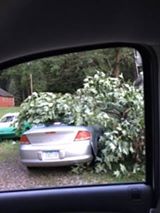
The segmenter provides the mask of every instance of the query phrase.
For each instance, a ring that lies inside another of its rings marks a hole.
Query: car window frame
[[[159,108],[159,96],[160,92],[159,91],[158,82],[160,78],[158,70],[158,62],[156,49],[151,46],[142,45],[138,44],[117,43],[107,45],[105,44],[88,46],[72,48],[48,52],[40,53],[33,55],[27,56],[9,61],[2,64],[0,64],[0,68],[6,68],[22,62],[45,57],[56,55],[60,55],[66,53],[76,52],[80,51],[111,47],[127,47],[134,48],[139,51],[142,57],[144,74],[144,90],[145,112],[145,140],[147,141],[146,146],[146,180],[144,183],[144,185],[152,187],[151,188],[155,198],[154,202],[155,204],[157,200],[159,195],[159,184],[160,180],[159,175],[159,169],[157,169],[159,157],[159,133],[155,127],[159,127],[159,119],[156,117],[160,115]],[[123,186],[134,186],[135,183],[129,183],[125,184],[110,184],[82,186],[63,187],[53,188],[34,189],[18,190],[10,192],[3,192],[7,194],[20,193],[27,195],[28,192],[35,193],[37,197],[40,192],[44,193],[50,190],[59,190],[59,192],[66,189],[69,190],[84,190],[84,191],[88,190],[92,190],[92,187],[97,187],[97,189],[102,187],[107,191],[107,187],[111,187],[116,188]],[[136,183],[136,185],[140,185],[143,183]]]

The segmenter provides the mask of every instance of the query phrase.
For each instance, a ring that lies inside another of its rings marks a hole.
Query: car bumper
[[[21,162],[27,166],[54,166],[63,166],[72,165],[80,163],[91,162],[93,158],[92,149],[89,142],[83,142],[83,145],[77,144],[72,144],[63,146],[51,147],[38,146],[28,145],[21,145],[20,148]],[[55,156],[51,156],[54,154],[56,154]],[[46,157],[47,155],[51,155],[50,156]]]

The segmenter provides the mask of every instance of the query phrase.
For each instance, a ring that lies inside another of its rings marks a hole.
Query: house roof
[[[12,97],[14,96],[1,88],[0,89],[0,96],[7,97]]]

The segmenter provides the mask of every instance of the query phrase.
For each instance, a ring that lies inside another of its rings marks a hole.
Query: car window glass
[[[0,120],[2,122],[9,122],[13,121],[14,117],[12,116],[7,116],[3,118]]]
[[[4,126],[0,126],[0,166],[1,170],[0,179],[0,191],[9,190],[44,187],[76,185],[87,185],[130,182],[141,182],[145,181],[145,140],[143,84],[143,67],[141,55],[138,51],[132,48],[120,48],[118,47],[78,52],[40,59],[20,64],[2,71],[0,74],[0,82],[1,88],[11,94],[10,96],[2,99],[0,93],[0,117],[8,113],[19,112],[17,119],[13,125],[5,129]],[[7,116],[0,121],[7,122],[12,120],[14,116]]]

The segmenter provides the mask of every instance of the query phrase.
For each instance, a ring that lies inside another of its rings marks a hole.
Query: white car
[[[15,113],[8,113],[1,117],[0,122],[0,128],[3,127],[8,127],[12,126],[15,121],[16,121],[19,114],[18,112],[13,112]]]
[[[16,130],[16,123],[14,126],[14,124],[16,121],[19,113],[17,112],[13,113],[8,113],[1,117],[0,122],[0,139],[16,138],[17,137]]]

